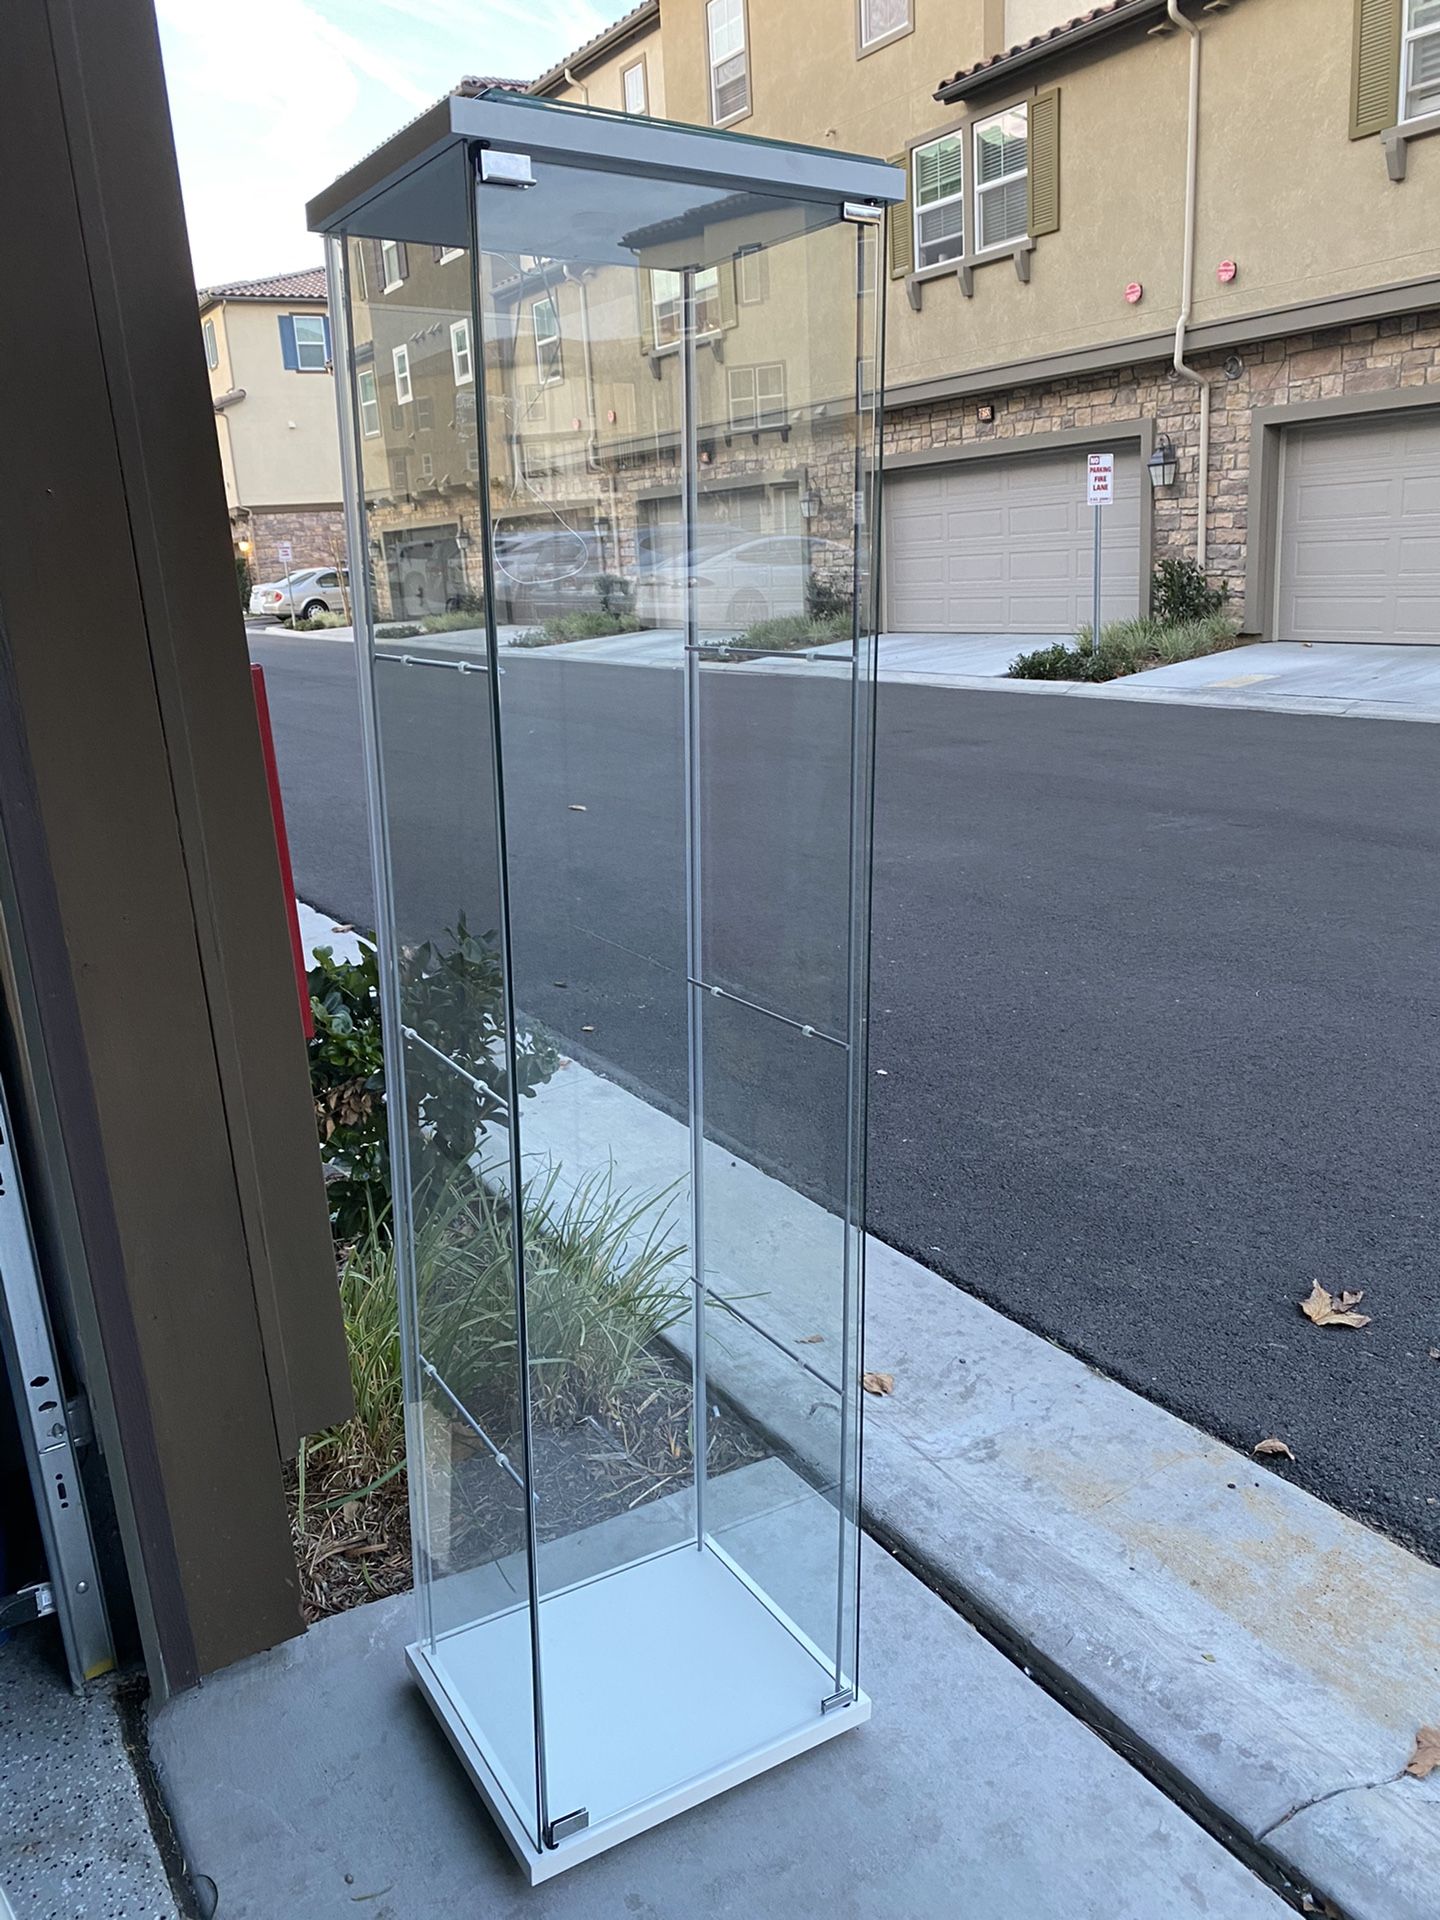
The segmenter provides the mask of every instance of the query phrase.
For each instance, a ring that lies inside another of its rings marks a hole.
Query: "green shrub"
[[[831,581],[821,580],[812,570],[807,579],[805,597],[806,613],[814,619],[841,618],[848,624],[852,616],[853,597],[849,583],[840,586]]]
[[[757,622],[739,634],[732,644],[735,648],[750,651],[795,651],[833,643],[836,639],[849,638],[853,630],[849,610],[817,616],[793,614],[774,617]]]
[[[396,624],[376,628],[376,639],[384,641],[413,638],[420,636],[422,629],[418,624]]]
[[[1187,558],[1166,558],[1156,565],[1152,579],[1151,608],[1154,619],[1167,626],[1179,626],[1205,620],[1222,612],[1228,596],[1226,587],[1212,587],[1198,564]]]
[[[1238,644],[1234,621],[1213,613],[1205,619],[1170,625],[1151,617],[1108,623],[1102,630],[1099,651],[1092,649],[1090,626],[1082,626],[1073,641],[1062,641],[1018,657],[1006,671],[1011,678],[1101,682],[1225,650]]]
[[[234,556],[236,583],[242,610],[248,612],[250,595],[254,584],[253,570],[248,556],[237,551]]]
[[[484,626],[483,610],[475,610],[463,607],[432,615],[424,616],[420,622],[420,629],[423,633],[438,634],[447,632],[473,630]]]
[[[550,617],[538,628],[528,630],[516,636],[510,644],[523,648],[536,648],[580,640],[642,630],[643,623],[631,614],[583,610]]]
[[[352,623],[346,615],[327,611],[311,618],[293,618],[290,623],[293,631],[309,631],[347,627]]]
[[[633,582],[621,576],[607,573],[598,576],[595,584],[601,610],[613,616],[623,618],[633,613],[634,597],[634,587]]]
[[[417,1120],[409,1146],[414,1179],[468,1162],[490,1126],[507,1122],[509,1093],[502,969],[493,937],[474,938],[462,915],[443,940],[405,950],[400,960],[400,994],[407,1025],[429,1045],[412,1047],[407,1060],[408,1096]],[[311,1076],[333,1231],[339,1242],[356,1240],[389,1215],[390,1195],[377,959],[368,944],[357,962],[339,961],[329,948],[317,948],[308,980],[316,1032],[309,1046]],[[529,1096],[557,1070],[560,1055],[549,1041],[526,1029],[515,1034],[517,1095]],[[461,1075],[430,1051],[432,1047],[457,1062]]]

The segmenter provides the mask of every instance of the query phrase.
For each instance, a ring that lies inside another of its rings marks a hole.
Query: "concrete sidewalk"
[[[869,1242],[865,1364],[895,1377],[893,1394],[866,1400],[866,1524],[924,1568],[961,1607],[1152,1763],[1160,1775],[1289,1873],[1360,1920],[1434,1920],[1440,1909],[1440,1773],[1425,1782],[1403,1776],[1420,1725],[1440,1723],[1440,1570],[1332,1509],[1258,1462],[1215,1441],[1006,1319],[891,1247]],[[822,1473],[836,1455],[825,1408],[795,1393],[794,1361],[830,1373],[837,1348],[838,1223],[821,1208],[713,1143],[706,1148],[707,1282],[718,1296],[738,1298],[768,1336],[712,1340],[712,1377],[764,1430]],[[608,1142],[617,1186],[639,1195],[667,1190],[688,1165],[685,1128],[613,1083],[571,1062],[526,1105],[522,1141],[528,1176],[556,1167],[573,1184]]]
[[[973,1920],[1282,1920],[1288,1906],[886,1554],[865,1543],[863,1680],[876,1701],[873,1721],[534,1890],[528,1889],[406,1670],[402,1648],[416,1630],[410,1597],[374,1603],[320,1623],[303,1638],[230,1669],[165,1707],[151,1723],[152,1754],[191,1872],[215,1882],[218,1920],[471,1920],[923,1920],[954,1914]]]

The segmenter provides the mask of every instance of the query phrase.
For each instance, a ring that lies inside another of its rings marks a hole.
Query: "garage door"
[[[1283,440],[1276,638],[1283,640],[1440,643],[1440,408],[1424,414],[1291,430]]]
[[[961,465],[896,472],[885,477],[887,626],[891,631],[983,633],[1047,636],[1073,633],[1091,615],[1093,511],[1085,505],[1085,450],[1067,454],[974,460]],[[1104,511],[1102,578],[1104,618],[1131,617],[1138,611],[1140,466],[1137,454],[1116,452],[1116,501]]]

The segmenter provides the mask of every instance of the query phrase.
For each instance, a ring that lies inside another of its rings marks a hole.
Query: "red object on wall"
[[[1216,270],[1216,278],[1223,284],[1229,284],[1235,280],[1238,270],[1237,263],[1232,259],[1226,259],[1220,262]]]
[[[308,1041],[315,1036],[303,946],[300,934],[291,862],[263,668],[252,664],[251,674],[282,884],[284,890],[293,959],[296,974],[303,1030]]]
[[[1126,287],[1124,296],[1128,304],[1137,304],[1143,296],[1143,285],[1138,282],[1131,282]]]

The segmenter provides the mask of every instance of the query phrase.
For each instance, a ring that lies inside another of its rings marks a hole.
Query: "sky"
[[[554,64],[626,10],[628,0],[156,0],[196,282],[200,286],[296,270],[322,262],[322,245],[305,227],[304,203],[469,73],[529,79]]]

